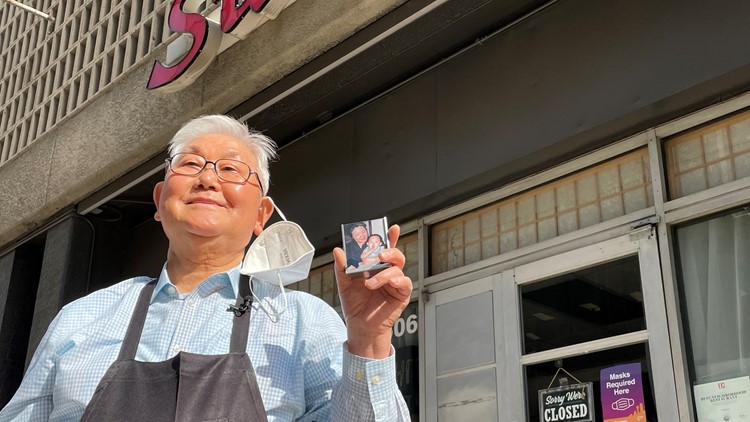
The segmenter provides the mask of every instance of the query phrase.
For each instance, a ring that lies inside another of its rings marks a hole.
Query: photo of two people
[[[378,255],[382,250],[389,247],[387,235],[387,219],[384,217],[378,219],[368,220],[345,224],[342,225],[342,238],[347,260],[347,264],[346,273],[352,275],[360,274],[368,276],[388,267],[389,264],[380,262]]]

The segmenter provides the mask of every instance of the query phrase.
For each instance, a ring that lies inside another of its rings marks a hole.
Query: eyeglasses
[[[254,174],[262,192],[263,188],[258,173],[250,168],[250,166],[242,161],[230,159],[221,159],[214,161],[210,161],[200,155],[192,153],[179,153],[165,160],[170,170],[175,173],[180,175],[193,176],[200,174],[210,162],[219,179],[226,182],[244,184]]]

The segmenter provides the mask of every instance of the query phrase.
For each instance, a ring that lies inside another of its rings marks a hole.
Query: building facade
[[[309,278],[291,287],[312,293],[339,309],[330,250],[341,243],[341,224],[386,216],[403,227],[398,246],[408,256],[405,271],[414,281],[413,301],[393,327],[399,383],[415,420],[558,421],[573,417],[547,394],[585,389],[591,400],[571,408],[584,420],[604,421],[620,411],[654,421],[704,421],[718,413],[747,414],[750,367],[750,55],[749,4],[742,1],[420,0],[272,0],[236,19],[238,30],[222,30],[221,2],[38,0],[32,5],[55,18],[50,22],[5,3],[0,3],[0,98],[2,102],[0,178],[0,304],[0,405],[11,397],[47,325],[64,303],[133,275],[158,275],[166,255],[166,239],[152,216],[151,188],[163,175],[166,143],[184,121],[205,113],[229,113],[272,136],[280,145],[280,160],[272,164],[270,194],[287,216],[302,226],[318,251]],[[169,12],[183,3],[182,11],[211,17],[202,49],[194,46],[201,36],[177,34]],[[155,61],[188,69],[166,88],[147,90]]]

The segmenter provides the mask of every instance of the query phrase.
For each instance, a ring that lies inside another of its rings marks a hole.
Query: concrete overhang
[[[248,37],[224,51],[198,80],[184,90],[171,94],[163,94],[145,89],[153,61],[148,60],[130,70],[86,107],[69,116],[0,168],[0,179],[5,183],[0,195],[0,251],[8,249],[61,213],[73,209],[75,204],[111,183],[140,164],[162,153],[171,135],[189,118],[208,113],[227,112],[280,80],[403,4],[406,0],[373,0],[352,2],[347,0],[298,0],[275,19],[261,26]],[[164,60],[167,48],[161,45],[152,55],[153,60]]]

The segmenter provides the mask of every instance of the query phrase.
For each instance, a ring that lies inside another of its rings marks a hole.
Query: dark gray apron
[[[233,323],[229,353],[224,355],[203,355],[181,352],[171,359],[161,362],[136,362],[135,357],[156,280],[149,283],[142,289],[117,359],[110,367],[100,382],[82,417],[83,421],[268,421],[252,365],[245,351],[248,335],[251,308],[243,298],[249,297],[249,283],[246,276],[242,276]],[[247,312],[238,312],[237,308],[244,308]]]

